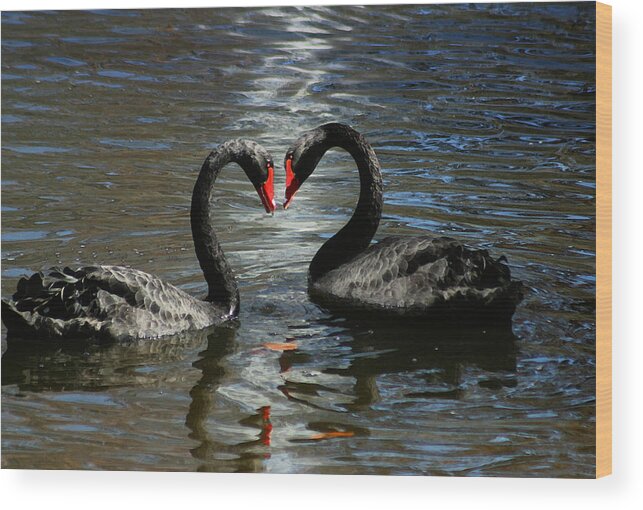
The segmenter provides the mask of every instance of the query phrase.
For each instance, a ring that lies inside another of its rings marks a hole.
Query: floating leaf
[[[351,431],[331,431],[329,432],[325,432],[313,435],[309,439],[316,440],[320,440],[333,438],[344,437],[352,437],[356,434]]]
[[[270,343],[265,343],[262,345],[268,349],[275,351],[283,351],[296,350],[297,348],[297,344],[293,343],[272,343],[268,342]]]

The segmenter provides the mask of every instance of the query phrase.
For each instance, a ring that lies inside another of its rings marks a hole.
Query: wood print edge
[[[596,478],[612,474],[612,308],[612,232],[611,228],[612,216],[612,107],[612,6],[596,2],[596,133],[597,137],[596,170],[597,189],[596,194],[596,272],[597,280],[596,303]]]

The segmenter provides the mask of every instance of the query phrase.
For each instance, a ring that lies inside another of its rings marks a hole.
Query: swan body
[[[119,340],[138,338],[151,338],[175,334],[185,330],[200,329],[210,326],[234,316],[235,310],[200,300],[150,274],[131,268],[116,266],[95,266],[73,269],[66,267],[62,270],[53,267],[46,273],[41,272],[20,280],[12,301],[3,301],[3,319],[9,329],[30,329],[41,336],[54,337],[74,336],[91,337],[106,337]]]
[[[505,256],[494,260],[487,251],[468,248],[455,239],[429,236],[389,237],[375,244],[370,244],[380,222],[383,200],[380,166],[374,151],[361,134],[345,124],[330,123],[305,133],[296,141],[286,155],[287,190],[284,206],[288,207],[298,189],[312,173],[325,152],[333,147],[345,148],[357,162],[360,178],[360,196],[354,214],[346,225],[320,248],[310,264],[308,275],[308,287],[311,297],[331,308],[352,309],[393,315],[479,321],[487,319],[498,320],[511,317],[522,297],[522,283],[512,280]]]
[[[455,318],[462,313],[475,314],[483,311],[488,315],[500,314],[517,299],[520,292],[520,283],[511,282],[509,268],[500,260],[493,260],[486,250],[470,250],[455,240],[447,237],[388,237],[373,245],[350,261],[327,273],[309,284],[310,293],[321,301],[329,301],[331,305],[409,316],[438,316]]]
[[[234,318],[239,312],[239,295],[233,273],[226,260],[210,222],[210,197],[213,185],[221,169],[230,162],[238,163],[255,186],[267,212],[274,211],[272,159],[264,148],[254,142],[242,140],[232,140],[223,144],[210,154],[203,165],[193,192],[191,214],[192,230],[196,253],[208,285],[208,294],[205,300],[200,300],[148,273],[127,267],[105,265],[63,269],[53,268],[46,272],[40,272],[19,280],[16,291],[11,300],[2,299],[2,319],[10,332],[49,338],[78,337],[96,337],[103,340],[122,340],[152,338],[176,334],[182,331],[201,329]]]

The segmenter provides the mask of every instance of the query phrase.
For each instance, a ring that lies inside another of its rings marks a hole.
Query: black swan
[[[363,136],[349,126],[337,123],[329,123],[302,134],[289,149],[285,157],[286,189],[284,208],[288,207],[297,191],[313,172],[326,151],[334,147],[343,148],[353,157],[358,167],[360,182],[359,199],[354,213],[346,225],[319,249],[309,266],[308,287],[311,296],[329,307],[382,313],[405,317],[411,316],[474,322],[487,319],[494,321],[510,319],[522,297],[522,284],[512,279],[504,256],[494,260],[486,250],[471,250],[452,238],[423,236],[405,237],[389,237],[375,244],[370,244],[379,224],[383,205],[382,180],[379,161],[373,149]]]
[[[266,212],[271,213],[275,210],[273,183],[274,167],[270,154],[256,142],[244,140],[232,140],[222,144],[209,154],[202,167],[193,190],[191,206],[191,225],[196,254],[208,286],[208,293],[205,300],[200,300],[150,274],[126,267],[112,266],[93,266],[74,269],[51,268],[46,274],[36,273],[29,278],[20,278],[12,301],[2,299],[2,319],[10,333],[15,332],[43,338],[94,337],[103,340],[122,340],[142,338],[154,338],[207,327],[234,318],[239,311],[239,294],[233,273],[218,242],[210,218],[210,199],[213,186],[222,168],[232,161],[240,166],[256,189]]]

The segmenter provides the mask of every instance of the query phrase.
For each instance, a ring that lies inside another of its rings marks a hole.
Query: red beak
[[[292,169],[292,159],[287,159],[285,164],[286,168],[286,184],[285,201],[283,205],[284,209],[287,209],[299,188],[301,183],[297,178],[294,173]]]
[[[274,198],[274,170],[272,166],[268,166],[268,178],[263,185],[255,187],[265,209],[267,213],[273,213],[276,208],[276,204]]]

